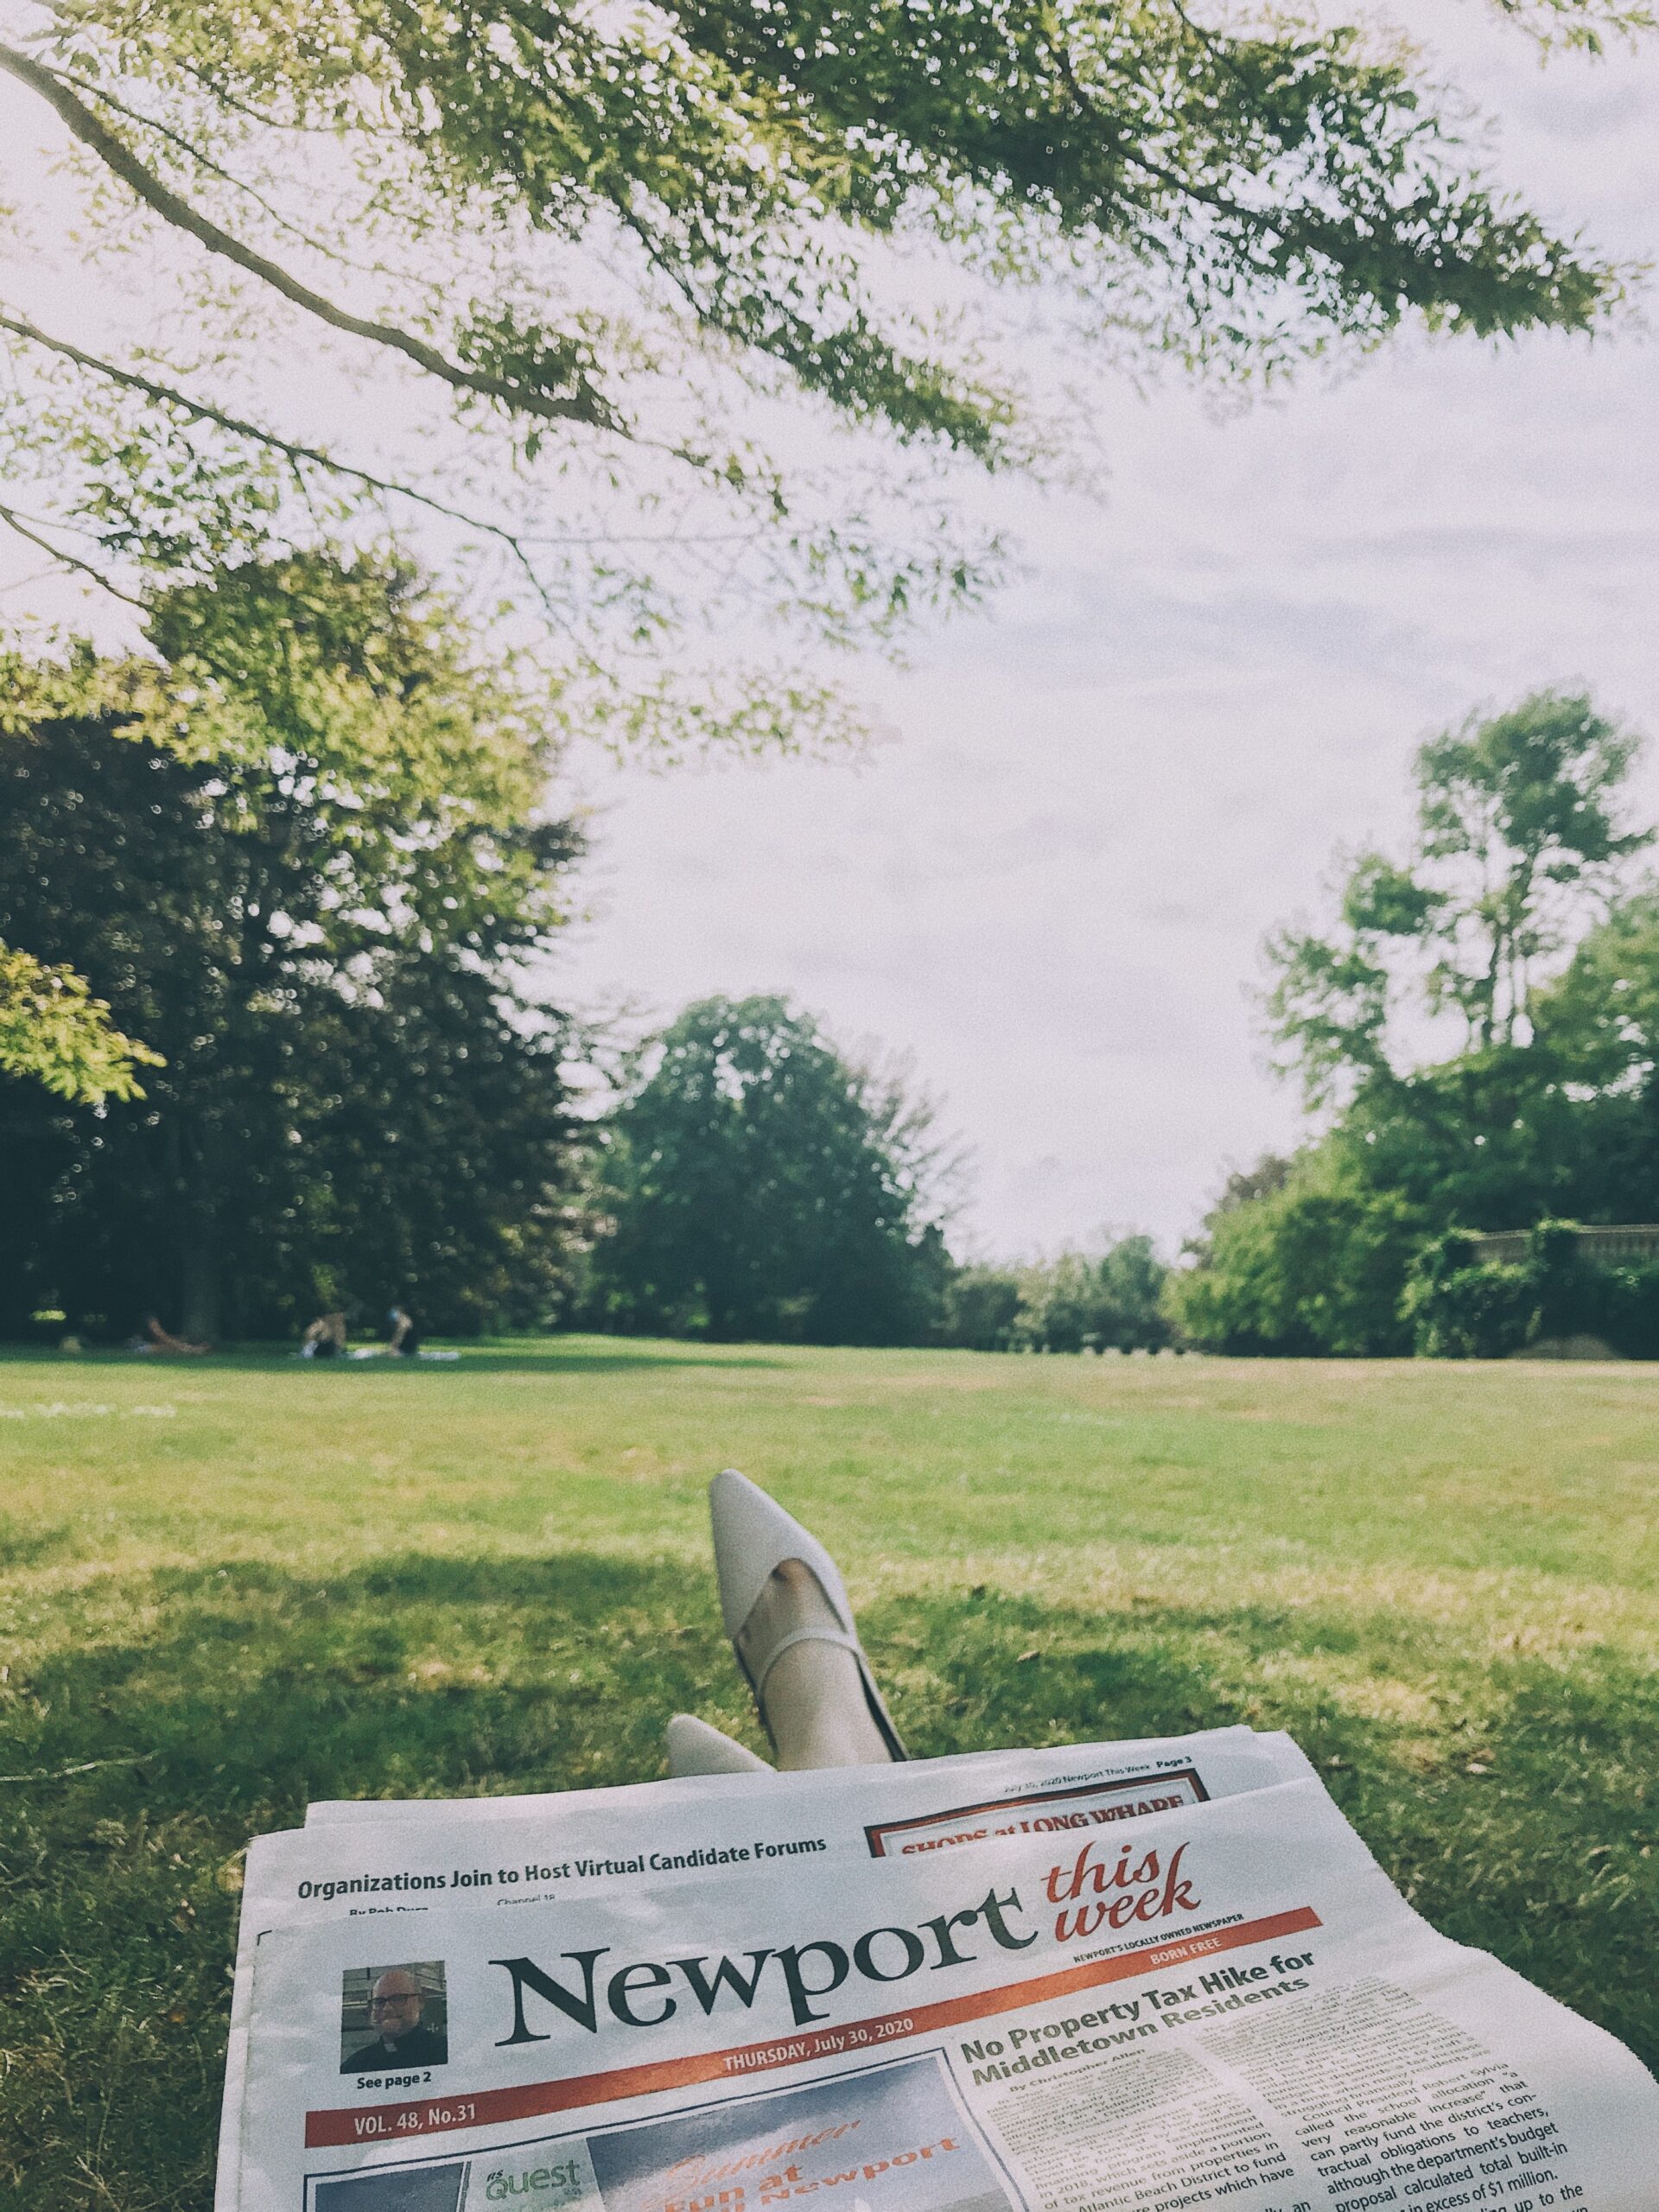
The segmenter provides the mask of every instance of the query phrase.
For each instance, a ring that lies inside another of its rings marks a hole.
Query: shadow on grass
[[[591,1786],[658,1774],[664,1719],[690,1708],[758,1740],[721,1634],[712,1593],[672,1565],[603,1554],[495,1560],[405,1554],[321,1581],[261,1564],[111,1578],[83,1590],[63,1647],[7,1686],[5,1772],[54,1777],[1,1785],[0,2003],[12,2049],[0,2178],[29,2177],[32,2206],[177,2212],[207,2202],[235,1910],[235,1857],[251,1831],[298,1821],[308,1798]],[[1169,1732],[1243,1720],[1294,1731],[1387,1868],[1437,1926],[1496,1953],[1656,2058],[1649,1962],[1659,1947],[1651,1744],[1659,1738],[1659,1680],[1605,1648],[1558,1666],[1518,1656],[1503,1662],[1401,1617],[1143,1605],[1105,1617],[988,1591],[891,1600],[867,1618],[871,1649],[918,1756],[1005,1744]],[[1364,1685],[1392,1685],[1405,1717],[1366,1717]]]

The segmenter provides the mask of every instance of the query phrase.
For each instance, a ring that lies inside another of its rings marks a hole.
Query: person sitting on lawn
[[[320,1316],[309,1324],[302,1337],[300,1357],[321,1359],[344,1357],[347,1351],[347,1332],[344,1312],[334,1312]]]
[[[394,1305],[388,1315],[391,1332],[386,1348],[389,1354],[412,1358],[418,1355],[422,1341],[421,1333],[412,1315],[399,1305]]]

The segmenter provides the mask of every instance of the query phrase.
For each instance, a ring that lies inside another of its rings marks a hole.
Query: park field
[[[898,1721],[918,1754],[1249,1722],[1294,1732],[1387,1869],[1437,1926],[1502,1957],[1659,2063],[1659,1367],[1295,1363],[728,1349],[575,1338],[468,1348],[458,1365],[310,1367],[277,1359],[0,1358],[0,2199],[39,2212],[207,2212],[242,1847],[251,1832],[298,1822],[308,1797],[577,1788],[658,1775],[665,1717],[692,1710],[760,1745],[718,1624],[702,1489],[729,1463],[776,1491],[840,1555]]]

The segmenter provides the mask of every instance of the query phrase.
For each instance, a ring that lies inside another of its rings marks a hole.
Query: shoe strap
[[[753,1694],[765,1720],[764,1688],[773,1666],[786,1649],[805,1643],[820,1643],[851,1651],[855,1660],[867,1706],[873,1719],[896,1762],[907,1762],[909,1754],[897,1732],[875,1686],[867,1656],[856,1637],[832,1629],[806,1627],[781,1638],[769,1654],[764,1668],[753,1680]]]
[[[861,1671],[867,1671],[868,1664],[857,1637],[836,1629],[821,1627],[806,1627],[790,1633],[779,1639],[768,1653],[764,1665],[754,1677],[754,1694],[758,1700],[763,1698],[765,1685],[779,1658],[786,1651],[798,1645],[809,1643],[824,1643],[852,1652],[860,1662]]]

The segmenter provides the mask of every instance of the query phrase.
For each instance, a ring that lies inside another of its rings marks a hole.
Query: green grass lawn
[[[570,1338],[468,1351],[459,1367],[301,1367],[291,1362],[0,1358],[0,2202],[130,2212],[208,2205],[240,1850],[251,1832],[297,1822],[308,1797],[581,1787],[659,1774],[662,1721],[688,1708],[760,1745],[718,1625],[702,1490],[728,1462],[776,1491],[840,1555],[898,1720],[918,1754],[1249,1722],[1294,1731],[1385,1866],[1436,1925],[1491,1950],[1659,2062],[1659,1368],[1048,1359],[731,1349]]]

